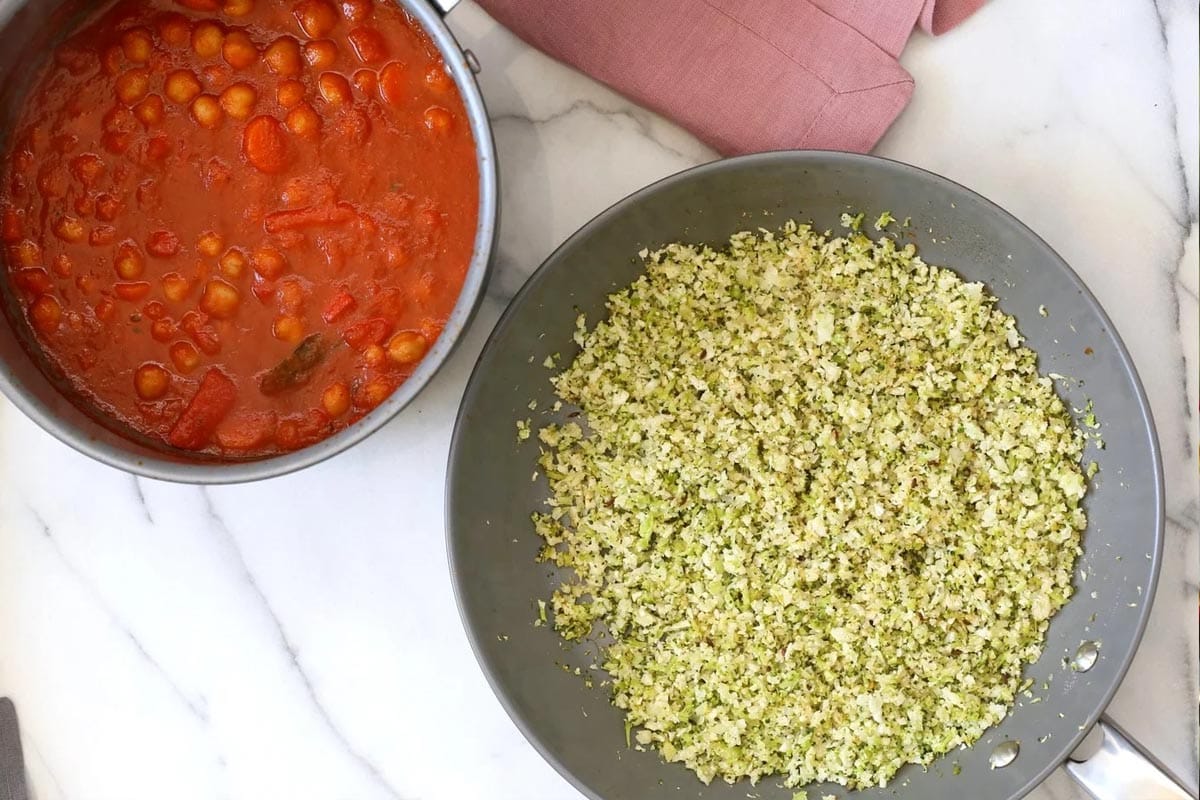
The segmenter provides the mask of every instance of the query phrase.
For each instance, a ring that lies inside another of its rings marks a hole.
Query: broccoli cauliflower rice
[[[1021,684],[1022,666],[1038,658],[1049,619],[1068,599],[1085,516],[1079,504],[1087,489],[1080,463],[1084,440],[1014,325],[983,287],[921,260],[913,247],[852,232],[835,239],[790,222],[781,232],[737,233],[724,251],[678,244],[645,254],[646,274],[608,299],[608,318],[589,331],[578,319],[579,356],[552,380],[561,401],[579,407],[585,423],[550,424],[536,432],[552,497],[533,521],[545,544],[540,557],[569,571],[550,599],[554,626],[569,641],[607,633],[603,667],[611,676],[612,702],[624,711],[638,743],[692,769],[703,782],[781,775],[788,786],[830,780],[852,788],[884,784],[905,763],[925,764],[954,747],[970,744],[1006,714]]]

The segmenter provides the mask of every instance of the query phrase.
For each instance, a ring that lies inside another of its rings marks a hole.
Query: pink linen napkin
[[[725,155],[791,148],[831,149],[864,152],[871,149],[908,102],[915,82],[896,59],[916,24],[936,35],[954,27],[977,9],[985,0],[478,0],[491,15],[530,44],[600,80],[635,101],[673,119]]]

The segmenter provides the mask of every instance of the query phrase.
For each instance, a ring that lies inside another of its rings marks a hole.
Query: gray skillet
[[[590,690],[573,671],[595,663],[594,645],[564,647],[551,627],[537,625],[537,598],[547,598],[556,582],[553,571],[534,562],[539,543],[529,519],[547,495],[543,480],[532,480],[538,450],[532,440],[518,447],[515,422],[530,417],[549,421],[526,407],[532,399],[547,410],[554,399],[543,359],[557,352],[567,364],[577,351],[570,338],[580,310],[593,321],[602,317],[605,297],[633,281],[642,270],[637,251],[677,241],[722,244],[732,233],[754,227],[777,227],[792,218],[834,230],[843,211],[866,211],[868,219],[885,210],[914,222],[900,234],[916,242],[927,262],[948,266],[988,286],[1040,356],[1040,370],[1076,377],[1081,385],[1060,389],[1076,408],[1093,399],[1106,447],[1087,453],[1101,468],[1086,502],[1089,520],[1074,598],[1052,621],[1043,658],[1028,668],[1039,703],[1022,698],[1011,714],[972,748],[947,754],[925,770],[907,766],[887,788],[849,792],[836,785],[808,786],[809,797],[1007,800],[1023,796],[1066,760],[1095,725],[1105,741],[1096,757],[1068,766],[1098,798],[1141,800],[1190,796],[1141,757],[1117,729],[1098,721],[1133,657],[1149,613],[1161,556],[1164,519],[1160,456],[1148,403],[1128,353],[1103,310],[1069,266],[1040,238],[1001,208],[958,184],[911,166],[868,156],[823,152],[778,152],[725,160],[685,171],[643,189],[606,210],[566,241],[534,274],[498,322],[469,381],[457,421],[450,454],[446,503],[450,565],[461,614],[478,661],[510,717],[542,755],[586,796],[599,800],[744,800],[792,800],[794,791],[775,782],[703,785],[685,768],[627,748],[622,715],[598,685]]]

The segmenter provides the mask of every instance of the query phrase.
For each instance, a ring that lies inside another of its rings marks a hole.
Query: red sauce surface
[[[88,406],[125,429],[175,448],[230,458],[257,457],[304,447],[339,431],[382,402],[408,377],[437,338],[458,297],[473,250],[478,207],[478,169],[464,105],[434,46],[421,29],[391,3],[366,0],[121,0],[65,40],[30,93],[4,163],[0,197],[0,234],[7,259],[8,286],[46,358]]]

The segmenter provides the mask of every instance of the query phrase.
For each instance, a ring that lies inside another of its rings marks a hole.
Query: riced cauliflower
[[[578,422],[549,425],[536,432],[552,496],[533,520],[545,543],[541,557],[570,571],[551,599],[554,626],[567,640],[610,633],[603,666],[611,675],[612,698],[640,743],[692,768],[703,782],[781,775],[790,787],[828,779],[852,787],[883,785],[905,763],[925,764],[954,747],[971,743],[1006,714],[1022,681],[1022,666],[1039,656],[1048,620],[1068,599],[1085,516],[1079,504],[1087,488],[1080,464],[1084,440],[1009,318],[981,286],[921,260],[913,248],[856,232],[828,240],[808,227],[790,224],[778,233],[740,233],[722,251],[679,244],[646,255],[646,275],[608,299],[608,317],[589,332],[581,317],[576,337],[583,350],[553,381],[560,399],[584,412]]]

